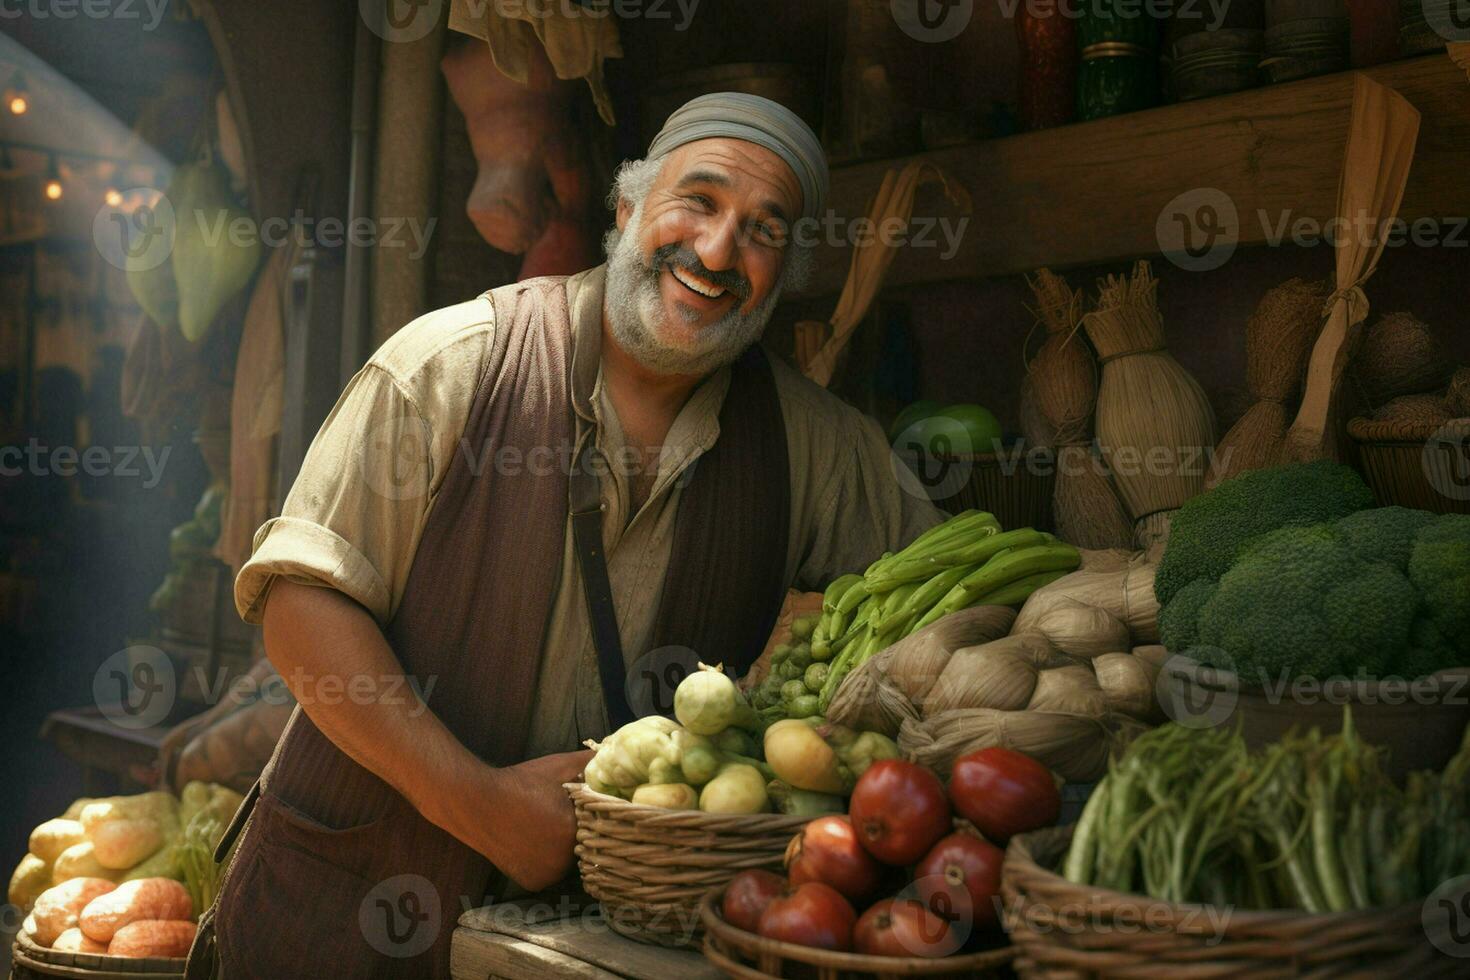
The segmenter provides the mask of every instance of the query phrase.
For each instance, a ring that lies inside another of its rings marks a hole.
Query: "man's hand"
[[[482,852],[516,883],[529,891],[538,891],[556,884],[569,872],[574,856],[576,823],[573,805],[562,784],[576,780],[593,756],[593,751],[585,750],[546,756],[496,771],[495,780],[499,785],[494,798],[472,801],[483,809],[498,809],[505,815],[497,821],[501,828],[515,827],[514,833],[508,835],[503,828],[494,840],[488,840]]]

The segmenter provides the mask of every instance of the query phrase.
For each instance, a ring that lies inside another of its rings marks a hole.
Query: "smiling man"
[[[800,376],[757,343],[785,286],[804,277],[811,255],[791,240],[792,223],[821,212],[828,172],[816,137],[789,109],[757,97],[725,93],[697,98],[674,113],[642,159],[619,169],[606,264],[571,277],[529,279],[419,318],[395,335],[351,382],[314,442],[280,517],[262,527],[235,590],[242,616],[264,624],[267,653],[301,703],[246,808],[251,818],[191,957],[191,976],[448,977],[449,937],[462,908],[480,904],[498,879],[535,891],[559,883],[572,867],[575,819],[564,789],[590,757],[576,748],[649,708],[643,669],[679,652],[741,672],[765,643],[788,588],[815,589],[897,547],[942,518],[916,487],[901,489],[879,426]]]

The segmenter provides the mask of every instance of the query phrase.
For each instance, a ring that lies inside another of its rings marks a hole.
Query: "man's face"
[[[619,233],[608,262],[608,314],[616,341],[638,360],[659,373],[705,374],[730,361],[759,338],[779,295],[791,221],[800,213],[801,191],[795,176],[779,155],[743,140],[714,138],[688,144],[670,153],[642,205],[620,200],[617,212]]]

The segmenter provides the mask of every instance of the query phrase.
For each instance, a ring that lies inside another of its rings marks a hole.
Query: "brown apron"
[[[428,705],[465,745],[494,766],[523,761],[543,636],[559,580],[568,512],[568,465],[497,467],[489,464],[501,447],[552,447],[555,459],[568,460],[575,433],[570,386],[570,315],[565,278],[548,276],[490,290],[496,321],[492,346],[464,433],[471,452],[456,453],[428,520],[399,608],[386,633],[406,675],[432,687]],[[450,936],[463,910],[481,905],[493,870],[486,859],[420,816],[399,793],[337,749],[298,707],[257,785],[234,822],[245,829],[214,906],[202,917],[187,976],[271,980],[296,976],[449,978]],[[743,672],[762,648],[784,598],[790,500],[785,430],[769,361],[758,346],[733,366],[716,444],[699,461],[680,498],[669,570],[662,587],[654,646],[678,643]]]

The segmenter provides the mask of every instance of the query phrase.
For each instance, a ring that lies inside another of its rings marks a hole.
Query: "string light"
[[[64,191],[60,178],[56,159],[53,155],[49,160],[44,191],[46,198],[52,201],[56,201],[62,198]]]
[[[29,106],[28,91],[23,76],[17,71],[5,91],[4,96],[5,102],[10,112],[15,115],[21,115],[27,113]]]

